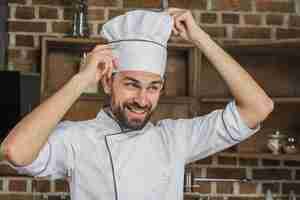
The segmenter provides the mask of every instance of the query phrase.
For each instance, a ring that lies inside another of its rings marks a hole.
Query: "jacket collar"
[[[153,126],[154,125],[150,122],[147,123],[142,129],[138,130],[122,129],[118,122],[116,120],[107,108],[105,108],[100,110],[96,117],[96,120],[100,121],[101,125],[105,127],[105,129],[110,130],[111,134],[125,133],[129,133],[138,134],[142,133],[147,129]]]

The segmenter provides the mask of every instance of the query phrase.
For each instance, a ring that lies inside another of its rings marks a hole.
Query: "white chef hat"
[[[103,25],[101,33],[102,37],[106,38],[113,47],[113,52],[118,59],[119,63],[117,71],[143,71],[155,73],[163,77],[165,72],[167,57],[167,42],[171,34],[172,28],[172,19],[170,15],[165,12],[158,12],[142,10],[129,11],[123,15],[114,18]]]

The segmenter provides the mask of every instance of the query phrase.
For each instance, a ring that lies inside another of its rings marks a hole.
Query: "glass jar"
[[[285,144],[287,136],[283,134],[278,130],[275,130],[277,131],[273,134],[268,135],[268,139],[267,146],[270,151],[275,155],[281,154],[283,149],[282,149]]]

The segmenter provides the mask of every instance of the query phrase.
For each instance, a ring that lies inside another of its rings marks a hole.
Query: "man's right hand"
[[[97,45],[90,53],[89,52],[84,60],[84,61],[82,69],[80,69],[79,75],[83,78],[86,88],[90,86],[98,84],[98,83],[103,77],[110,79],[112,75],[114,67],[116,70],[117,64],[117,58],[113,56],[113,54],[112,49],[110,45]]]

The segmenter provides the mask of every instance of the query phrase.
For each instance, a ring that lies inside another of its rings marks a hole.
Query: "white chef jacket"
[[[95,119],[78,122],[61,122],[50,137],[47,143],[40,152],[36,160],[30,165],[16,168],[19,172],[41,177],[46,176],[55,179],[70,176],[70,194],[72,200],[183,200],[184,172],[185,164],[208,156],[233,145],[248,137],[260,128],[252,129],[248,128],[241,118],[233,101],[228,104],[224,110],[217,110],[206,115],[190,119],[182,119],[174,120],[168,119],[159,121],[156,126],[149,122],[142,130],[123,132],[115,121],[105,112],[101,110]]]

